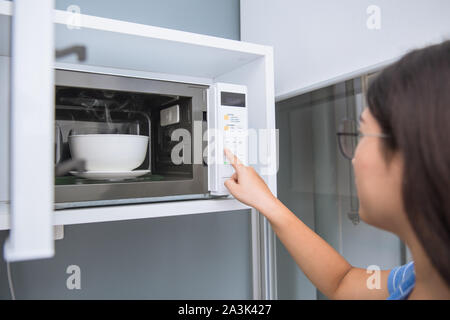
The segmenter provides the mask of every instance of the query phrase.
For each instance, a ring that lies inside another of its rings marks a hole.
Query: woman
[[[224,152],[233,164],[236,173],[224,184],[239,201],[255,208],[267,218],[276,234],[299,266],[316,287],[330,299],[450,299],[450,40],[441,44],[410,52],[399,61],[385,69],[371,84],[367,93],[368,106],[361,115],[358,133],[352,132],[340,133],[359,136],[359,142],[352,158],[358,195],[360,202],[360,216],[363,221],[374,226],[395,233],[410,247],[414,263],[381,272],[381,289],[369,289],[366,284],[369,276],[365,269],[353,267],[336,251],[301,221],[272,194],[266,184],[251,167],[244,166],[228,149]]]

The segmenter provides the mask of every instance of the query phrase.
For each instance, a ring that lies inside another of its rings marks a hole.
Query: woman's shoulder
[[[388,282],[389,300],[397,300],[406,299],[411,292],[414,287],[415,283],[415,279],[414,262],[412,261],[407,264],[393,268],[390,273],[388,277]]]

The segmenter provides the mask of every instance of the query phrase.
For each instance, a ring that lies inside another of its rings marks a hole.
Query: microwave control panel
[[[228,190],[223,183],[233,175],[234,169],[229,160],[225,157],[224,148],[229,149],[232,153],[236,155],[241,162],[246,165],[248,164],[248,117],[247,90],[246,86],[223,83],[215,83],[210,90],[212,97],[208,112],[209,116],[208,121],[209,125],[208,132],[209,147],[211,151],[209,155],[210,162],[208,167],[209,175],[209,189],[213,195],[230,195]]]

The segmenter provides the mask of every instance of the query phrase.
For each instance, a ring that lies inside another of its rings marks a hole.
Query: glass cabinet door
[[[338,146],[336,133],[342,120],[346,119],[357,122],[365,104],[364,92],[366,77],[359,77],[282,101],[277,104],[277,127],[280,133],[278,188],[278,195],[281,201],[297,215],[300,219],[329,243],[352,265],[365,268],[372,264],[377,265],[382,269],[389,268],[400,264],[400,240],[395,236],[387,232],[379,230],[360,221],[358,214],[358,200],[354,180],[354,172],[350,161],[342,156]],[[279,299],[320,299],[325,298],[304,275],[282,244],[277,239],[277,291]]]

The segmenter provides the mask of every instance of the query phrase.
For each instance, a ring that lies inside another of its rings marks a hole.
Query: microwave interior
[[[122,135],[144,136],[148,138],[143,162],[137,168],[125,172],[80,170],[76,169],[55,175],[55,209],[92,206],[208,198],[207,173],[206,159],[194,161],[194,150],[204,150],[206,143],[202,138],[207,127],[206,118],[207,99],[205,94],[208,87],[182,83],[73,71],[57,70],[55,76],[55,168],[74,159],[71,148],[70,139],[78,136],[99,137]],[[183,148],[173,149],[187,136],[191,139]],[[173,151],[176,155],[182,161],[173,161]],[[180,138],[175,132],[181,132],[187,135]]]

